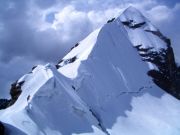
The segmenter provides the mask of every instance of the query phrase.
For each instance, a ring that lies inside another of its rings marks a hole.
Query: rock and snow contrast
[[[107,24],[91,33],[88,37],[76,44],[66,56],[55,66],[50,64],[34,67],[32,71],[22,77],[13,85],[14,91],[18,90],[18,94],[10,100],[7,100],[7,108],[0,110],[0,126],[1,132],[5,132],[10,135],[145,135],[180,135],[180,106],[178,89],[180,90],[178,85],[179,79],[179,68],[175,64],[173,51],[170,45],[170,40],[161,34],[159,30],[136,9],[132,7],[128,7],[120,16],[115,19],[110,20]]]

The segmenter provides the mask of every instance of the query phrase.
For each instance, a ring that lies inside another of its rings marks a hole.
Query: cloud
[[[86,13],[77,10],[72,6],[67,6],[61,11],[56,14],[55,15],[55,20],[52,27],[56,29],[58,32],[62,34],[61,38],[63,42],[68,42],[70,40],[76,39],[82,35],[81,33],[83,30],[84,35],[87,35],[90,31],[94,30],[91,27],[90,21],[89,21]]]
[[[60,37],[62,41],[66,42],[72,40],[82,39],[89,34],[89,33],[98,28],[104,24],[111,18],[118,15],[121,10],[118,8],[109,9],[97,11],[92,10],[86,11],[77,10],[74,6],[70,5],[71,6],[67,6],[60,11],[55,14],[55,19],[52,25],[52,29],[53,28],[57,31],[63,35]],[[83,31],[83,35],[82,33]]]
[[[148,11],[152,16],[152,17],[154,21],[163,21],[168,20],[169,17],[172,17],[173,13],[172,15],[172,10],[171,9],[164,5],[159,5],[161,6],[157,6]]]
[[[6,87],[10,82],[19,78],[20,74],[22,75],[26,72],[28,72],[31,67],[38,63],[43,63],[50,62],[55,63],[65,55],[73,45],[83,39],[92,31],[106,23],[110,19],[115,16],[118,16],[124,9],[130,5],[133,5],[145,13],[163,32],[173,39],[173,44],[176,48],[175,51],[177,55],[177,59],[180,58],[180,53],[176,50],[180,50],[179,43],[179,23],[175,23],[180,19],[178,15],[180,11],[177,2],[171,2],[171,5],[161,0],[124,0],[120,1],[114,0],[85,0],[87,1],[81,0],[76,1],[72,0],[20,0],[16,1],[12,0],[3,0],[0,5],[0,35],[1,33],[0,42],[0,67],[2,67],[0,82],[0,91],[7,91]],[[19,64],[23,69],[22,71],[18,69]],[[10,70],[12,75],[5,75]],[[11,70],[12,66],[14,70]]]
[[[36,0],[36,3],[38,6],[39,7],[42,9],[50,8],[50,7],[54,6],[57,2],[57,0]]]

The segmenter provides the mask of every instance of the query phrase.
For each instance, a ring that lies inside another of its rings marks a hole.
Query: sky
[[[32,67],[38,64],[53,63],[57,63],[70,49],[73,46],[84,38],[90,33],[104,24],[110,19],[121,14],[124,9],[131,5],[138,9],[155,25],[159,28],[162,33],[171,38],[176,56],[177,62],[180,62],[180,22],[179,24],[180,16],[180,0],[0,0],[0,72],[0,98],[7,98],[10,88],[10,84],[14,82],[26,73],[30,72]]]

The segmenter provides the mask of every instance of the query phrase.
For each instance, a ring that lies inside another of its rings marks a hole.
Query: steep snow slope
[[[39,66],[34,69],[33,72],[22,77],[19,81],[26,80],[22,88],[22,93],[14,105],[0,112],[0,120],[17,128],[15,129],[7,125],[8,132],[16,131],[20,134],[37,135],[99,135],[145,135],[175,135],[180,133],[180,127],[178,123],[180,119],[180,102],[168,94],[155,85],[147,75],[149,68],[146,63],[142,61],[137,51],[133,46],[143,44],[143,47],[154,47],[153,49],[158,50],[166,47],[165,43],[154,35],[143,30],[144,29],[153,30],[157,30],[154,26],[135,9],[131,7],[126,10],[123,14],[112,22],[105,24],[102,28],[95,31],[82,41],[65,56],[56,67],[59,67],[58,71],[53,65],[48,64],[44,66]]]
[[[156,50],[163,48],[166,48],[166,44],[162,39],[155,35],[147,31],[159,31],[153,24],[140,13],[137,9],[133,7],[129,7],[129,8],[125,10],[123,14],[117,19],[118,21],[123,23],[128,34],[128,36],[130,40],[133,44],[134,46],[141,45],[143,45],[140,47],[145,48],[152,47]]]
[[[82,128],[84,130],[91,131],[91,124],[101,129],[98,121],[94,116],[88,107],[75,92],[70,85],[67,84],[69,81],[57,72],[56,68],[50,65],[44,66],[38,66],[31,74],[23,76],[19,81],[25,80],[25,83],[22,88],[23,92],[15,104],[4,111],[0,112],[1,114],[1,120],[18,128],[25,134],[53,134],[57,135],[61,134],[69,134],[75,132],[81,132]],[[27,99],[28,95],[31,98]]]
[[[152,78],[155,84],[178,99],[180,99],[180,67],[176,63],[173,49],[171,44],[171,40],[165,36],[156,28],[136,9],[132,7],[129,7],[129,8],[125,10],[123,14],[118,18],[119,22],[123,24],[128,34],[128,36],[133,45],[137,50],[143,61],[147,62],[150,68],[150,69],[147,74]]]

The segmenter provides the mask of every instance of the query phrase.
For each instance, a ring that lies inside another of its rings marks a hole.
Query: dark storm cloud
[[[10,1],[4,1],[1,5],[0,14],[0,24],[2,25],[2,29],[0,32],[2,35],[0,39],[1,58],[0,59],[4,62],[8,62],[12,59],[17,56],[31,56],[36,57],[36,59],[44,61],[57,61],[57,57],[54,56],[62,57],[64,50],[61,45],[62,44],[63,44],[58,38],[57,32],[53,29],[46,29],[42,31],[37,29],[38,28],[34,27],[35,19],[31,20],[36,14],[30,14],[31,11],[29,5],[30,2],[23,0],[15,1],[11,0],[13,1],[8,0]],[[47,0],[43,3],[42,1],[37,1],[37,3],[43,5],[41,6],[46,6],[43,4],[51,5],[49,1]],[[38,17],[38,13],[37,12],[37,17]],[[42,24],[38,24],[36,25],[40,25]]]
[[[176,4],[177,2],[178,4],[179,0],[159,0],[160,3],[161,1],[161,3],[171,7],[174,7]]]
[[[57,0],[37,0],[35,1],[38,6],[43,9],[45,9],[51,7],[57,3]]]
[[[46,62],[56,62],[59,58],[63,56],[64,49],[60,46],[61,43],[56,36],[55,32],[52,30],[38,31],[34,26],[31,20],[32,16],[29,12],[31,7],[29,7],[30,3],[29,1],[23,0],[13,1],[15,0],[3,0],[0,4],[0,61],[0,90],[1,92],[0,95],[1,98],[9,92],[8,87],[10,83],[14,81],[24,74],[30,70],[32,66],[38,63],[40,64]],[[3,93],[6,91],[6,94]]]
[[[22,29],[28,28],[26,29],[30,28],[28,26],[24,27],[23,25],[25,25],[24,21],[26,20],[26,16],[24,10],[25,12],[26,7],[26,3],[25,2],[21,0],[17,2],[9,1],[11,0],[7,1],[4,0],[0,5],[0,21],[2,26],[2,30],[0,32],[2,36],[1,35],[0,42],[0,46],[2,54],[1,60],[8,61],[16,54],[20,54],[24,49],[20,48],[22,47],[22,43],[17,43],[19,42],[23,42],[23,40],[21,40],[25,38],[25,35],[21,32],[25,30]],[[28,29],[27,31],[29,31]],[[24,37],[22,36],[24,35]]]

